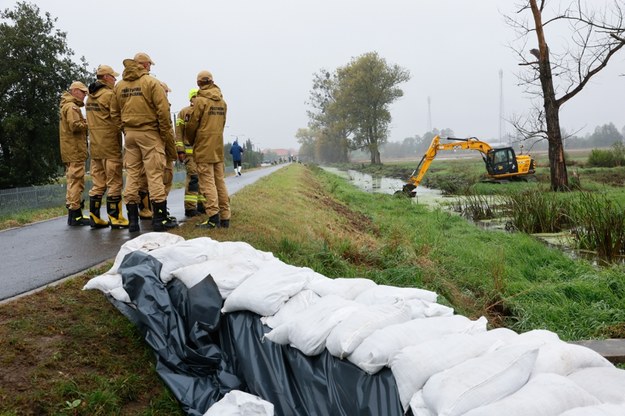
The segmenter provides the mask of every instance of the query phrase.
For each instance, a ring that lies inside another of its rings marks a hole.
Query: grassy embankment
[[[220,241],[246,241],[259,250],[270,251],[287,263],[309,267],[330,277],[368,277],[380,284],[428,288],[440,294],[440,302],[451,305],[461,314],[474,318],[485,314],[493,326],[507,326],[518,331],[545,328],[556,332],[565,340],[625,336],[625,284],[622,267],[598,269],[585,262],[571,260],[527,235],[480,230],[459,217],[440,210],[431,211],[404,198],[361,192],[337,177],[313,168],[293,164],[239,192],[232,199],[232,227],[226,230],[200,231],[188,224],[175,231],[186,238],[209,235]],[[0,306],[0,415],[57,414],[105,415],[114,414],[151,415],[181,414],[176,404],[154,372],[151,355],[130,323],[109,304],[100,292],[80,290],[86,281],[103,270],[92,271],[40,292]]]

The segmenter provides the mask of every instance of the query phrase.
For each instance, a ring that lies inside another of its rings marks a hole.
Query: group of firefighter
[[[167,94],[171,91],[167,85],[149,73],[154,63],[148,54],[140,52],[131,59],[124,59],[122,79],[117,81],[119,74],[111,66],[101,65],[97,68],[95,81],[88,86],[75,80],[62,95],[60,107],[60,144],[61,156],[66,169],[68,225],[73,226],[89,225],[93,228],[128,228],[130,232],[140,232],[140,219],[152,219],[152,231],[166,231],[178,226],[177,219],[168,213],[167,198],[173,182],[173,167],[176,160],[185,164],[187,171],[184,204],[186,217],[205,216],[196,226],[203,228],[229,227],[230,215],[229,197],[224,179],[223,131],[225,127],[227,107],[220,89],[213,81],[213,75],[205,69],[199,72],[196,80],[197,88],[191,89],[189,95],[190,104],[178,113],[174,132]],[[83,215],[84,202],[82,197],[85,186],[85,165],[89,155],[92,186],[89,192],[89,217]],[[100,210],[105,197],[108,221],[101,215]],[[123,202],[127,209],[127,219],[123,214]],[[124,187],[123,168],[126,172],[126,182]],[[84,105],[86,119],[81,110]]]

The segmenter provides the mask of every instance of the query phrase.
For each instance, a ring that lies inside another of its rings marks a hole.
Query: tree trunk
[[[559,120],[559,105],[556,99],[551,70],[549,55],[549,49],[545,40],[541,14],[535,0],[530,0],[530,4],[534,18],[539,49],[538,65],[539,69],[539,77],[543,93],[545,116],[549,149],[548,153],[550,166],[551,189],[554,191],[565,191],[569,190],[568,183],[568,175],[565,162],[564,151]]]
[[[376,165],[380,165],[381,163],[381,159],[377,144],[376,143],[372,143],[369,147],[371,164]]]

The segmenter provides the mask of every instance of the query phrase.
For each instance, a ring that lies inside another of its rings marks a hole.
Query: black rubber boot
[[[153,213],[153,217],[152,221],[153,231],[158,232],[166,231],[174,228],[178,226],[176,218],[168,215],[167,206],[167,201],[160,202],[156,202],[152,202]]]
[[[131,233],[140,231],[139,218],[139,209],[137,203],[127,203],[127,209],[129,225],[128,228]]]
[[[216,214],[210,217],[205,221],[196,225],[197,228],[211,229],[220,227],[220,221],[219,214]]]
[[[88,218],[84,217],[81,209],[76,209],[74,210],[68,209],[68,225],[71,226],[85,226],[90,225],[90,221]]]
[[[150,199],[149,198],[149,192],[139,191],[140,201],[138,206],[140,218],[146,220],[153,218],[153,213]]]
[[[230,220],[228,219],[221,219],[219,223],[221,228],[229,228],[230,222]]]
[[[107,199],[107,212],[109,219],[109,225],[114,229],[129,228],[129,220],[123,217],[122,208],[122,196],[108,196]]]
[[[103,220],[100,216],[100,211],[102,200],[102,195],[98,196],[90,196],[90,224],[91,228],[108,228],[109,224],[107,221]]]
[[[206,210],[203,202],[202,201],[198,201],[197,204],[197,208],[196,208],[198,213],[201,214],[206,214]]]
[[[185,217],[194,217],[200,215],[202,215],[195,209],[185,209]]]

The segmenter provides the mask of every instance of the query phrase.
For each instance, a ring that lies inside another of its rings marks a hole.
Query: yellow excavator
[[[401,192],[413,197],[416,193],[415,189],[417,188],[438,152],[444,150],[476,150],[480,152],[486,166],[488,177],[494,180],[498,180],[518,178],[522,178],[535,173],[535,161],[530,155],[516,155],[513,147],[505,147],[493,148],[488,143],[481,141],[474,137],[466,138],[446,138],[453,142],[447,143],[441,143],[441,137],[435,136],[426,152]]]

